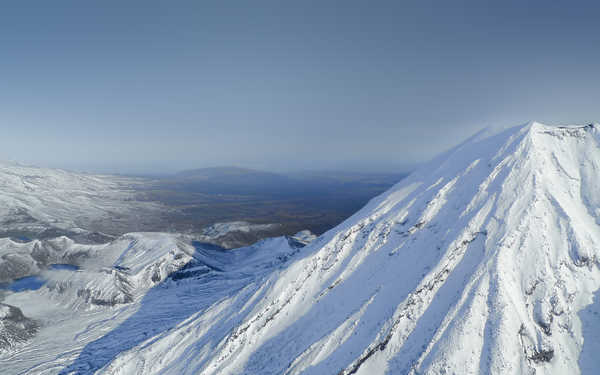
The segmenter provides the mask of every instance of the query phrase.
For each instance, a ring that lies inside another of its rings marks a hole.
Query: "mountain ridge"
[[[302,258],[264,283],[269,287],[252,311],[242,314],[227,310],[241,322],[228,327],[200,357],[175,350],[161,350],[160,359],[174,372],[191,373],[190,367],[203,374],[230,373],[335,373],[339,374],[406,373],[578,373],[584,334],[577,314],[590,303],[599,286],[598,251],[600,243],[597,210],[600,196],[594,189],[600,167],[597,126],[553,127],[532,123],[484,137],[475,137],[450,150],[367,204],[364,208],[308,246]],[[143,347],[129,349],[100,371],[112,375],[121,370],[155,373],[160,367]],[[155,347],[167,347],[174,337],[163,337]],[[208,339],[200,336],[186,338],[188,345]],[[186,369],[176,364],[190,361]]]
[[[135,308],[146,313],[128,317],[121,327],[106,325],[111,331],[65,356],[48,357],[28,373],[165,374],[437,374],[450,373],[533,374],[580,373],[600,367],[594,351],[594,337],[600,336],[600,308],[593,304],[600,286],[600,192],[596,187],[600,176],[600,126],[594,125],[554,127],[532,122],[517,127],[481,132],[452,149],[441,154],[384,193],[370,200],[361,210],[299,250],[283,239],[273,239],[228,255],[243,260],[243,267],[226,274],[212,264],[195,264],[179,271],[183,282],[165,280],[153,286]],[[154,311],[168,311],[167,300],[186,312],[180,320],[170,321],[161,314],[160,324],[170,328],[153,332],[148,325]],[[197,299],[204,290],[224,290],[217,298]],[[260,254],[258,263],[242,254]],[[170,245],[155,254],[169,254]],[[278,254],[276,259],[268,259],[269,250]],[[72,333],[89,335],[88,330]]]

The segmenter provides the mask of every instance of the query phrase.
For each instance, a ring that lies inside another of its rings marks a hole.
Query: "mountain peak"
[[[239,326],[240,335],[228,341],[227,349],[236,352],[238,365],[248,366],[271,346],[265,339],[278,332],[276,337],[292,337],[307,346],[284,346],[282,356],[292,360],[292,369],[318,373],[338,371],[342,374],[378,372],[405,373],[421,372],[504,373],[528,369],[551,373],[576,371],[582,337],[576,312],[585,306],[600,283],[596,262],[600,245],[600,231],[597,224],[600,198],[596,188],[600,169],[600,154],[595,126],[554,127],[531,122],[525,126],[509,129],[486,138],[468,141],[445,155],[440,166],[420,170],[378,198],[323,239],[313,255],[288,271],[277,284],[270,298],[282,312],[295,317],[292,323],[281,314],[264,311],[266,318]],[[317,330],[313,335],[296,331],[300,321],[311,322],[305,330]],[[236,368],[215,359],[214,363],[221,369]],[[333,322],[319,324],[327,315]],[[327,346],[335,339],[338,349]],[[468,359],[459,353],[470,352]]]
[[[317,238],[300,251],[277,255],[284,261],[249,281],[241,288],[230,290],[210,305],[195,306],[194,314],[158,334],[125,344],[109,335],[89,347],[88,354],[75,363],[95,373],[252,374],[470,374],[575,373],[600,367],[596,346],[600,334],[599,303],[592,304],[600,287],[600,138],[597,125],[550,126],[532,122],[512,128],[481,132],[424,165],[335,228]],[[157,288],[141,310],[152,311],[167,296],[186,295],[198,287],[192,281],[179,289]],[[245,280],[250,269],[265,271],[262,264],[238,273]],[[107,360],[98,364],[89,361],[97,356]],[[212,292],[226,284],[209,284]]]
[[[125,369],[168,368],[173,372],[294,374],[473,373],[574,373],[597,360],[593,351],[584,342],[600,333],[581,312],[587,309],[600,285],[600,192],[596,187],[600,177],[600,152],[597,126],[551,126],[531,122],[521,126],[479,134],[431,161],[383,194],[370,201],[363,209],[307,246],[302,259],[254,284],[255,293],[240,292],[186,323],[185,331],[195,327],[191,336],[179,329],[159,337],[153,345],[136,347],[120,355],[102,370],[109,374]],[[156,348],[168,348],[183,342],[199,350],[183,350],[162,356],[158,366]],[[204,328],[208,320],[221,322],[208,330]]]

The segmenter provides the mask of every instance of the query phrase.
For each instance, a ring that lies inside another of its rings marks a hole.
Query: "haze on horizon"
[[[140,1],[120,2],[41,2],[4,4],[0,16],[0,125],[0,159],[39,165],[102,172],[133,173],[165,172],[193,168],[227,165],[274,170],[315,169],[349,169],[393,172],[424,160],[453,145],[486,125],[517,125],[533,119],[550,124],[598,121],[600,34],[597,30],[600,6],[592,2],[562,3],[508,1],[494,4],[480,1],[450,2],[287,2]]]

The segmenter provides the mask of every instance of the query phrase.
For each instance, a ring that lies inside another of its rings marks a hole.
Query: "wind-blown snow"
[[[46,352],[51,342],[46,333],[56,329],[42,327],[28,349],[0,357],[0,367],[31,373],[161,374],[477,374],[555,374],[589,372],[600,367],[597,355],[597,292],[600,286],[600,188],[600,129],[598,125],[555,127],[532,123],[494,133],[480,133],[430,162],[345,221],[300,250],[291,247],[288,238],[275,239],[233,252],[235,258],[222,259],[227,253],[197,248],[189,264],[154,286],[138,283],[135,302],[89,310],[91,315],[73,315],[81,321],[70,325],[62,321],[62,353],[55,350],[36,362],[32,358]],[[42,292],[9,295],[6,303],[24,308],[27,298],[51,298],[51,288],[42,288]],[[172,264],[176,256],[161,250],[146,264]],[[123,251],[122,265],[133,266],[147,256],[137,257],[135,251]],[[139,276],[149,266],[141,266],[134,273]],[[83,321],[90,322],[85,331],[80,327]]]

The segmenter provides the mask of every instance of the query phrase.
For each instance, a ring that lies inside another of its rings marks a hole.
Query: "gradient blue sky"
[[[600,7],[593,2],[377,1],[188,1],[23,1],[3,4],[0,13],[0,158],[38,165],[104,172],[164,172],[204,166],[233,165],[276,170],[309,169],[400,170],[406,165],[429,158],[486,125],[516,125],[532,119],[550,123],[576,123],[600,120]]]

